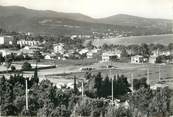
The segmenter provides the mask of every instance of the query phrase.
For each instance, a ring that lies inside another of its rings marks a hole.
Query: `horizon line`
[[[40,9],[30,8],[25,6],[19,5],[0,5],[2,7],[19,7],[31,10],[42,11],[49,11],[59,13],[74,14],[79,14],[89,17],[93,19],[102,19],[107,18],[112,16],[121,15],[126,15],[136,17],[150,19],[156,19],[169,20],[173,20],[173,18],[168,18],[154,17],[148,17],[136,15],[123,13],[117,13],[115,14],[102,17],[95,17],[88,15],[84,13],[77,12],[59,11],[47,9]]]

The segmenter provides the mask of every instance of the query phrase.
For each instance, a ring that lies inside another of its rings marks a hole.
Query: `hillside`
[[[146,18],[134,16],[122,14],[117,14],[119,15],[109,16],[111,17],[102,18],[98,19],[98,22],[107,24],[111,24],[115,25],[117,24],[127,26],[145,27],[146,28],[161,28],[159,29],[163,28],[165,29],[172,28],[172,22],[171,20],[161,19],[156,19]]]
[[[93,20],[92,18],[79,13],[66,13],[58,12],[47,10],[36,10],[28,9],[24,7],[14,6],[0,6],[0,17],[16,16],[21,15],[21,16],[30,17],[51,17],[62,18],[66,18],[74,20],[83,21],[89,22],[93,22],[94,18]]]
[[[169,20],[148,19],[144,18],[137,17],[125,15],[121,15],[113,16],[108,18],[96,19],[90,17],[79,13],[65,13],[46,10],[35,10],[24,8],[25,7],[11,6],[6,7],[4,6],[0,6],[0,28],[22,32],[32,32],[38,34],[49,34],[53,35],[60,34],[92,34],[92,32],[108,32],[129,33],[133,35],[148,35],[166,33],[172,33],[172,25],[169,24]]]
[[[131,45],[136,45],[134,44],[141,45],[143,43],[152,44],[150,43],[154,44],[158,44],[167,45],[171,43],[173,43],[173,34],[165,34],[163,35],[152,35],[142,36],[138,36],[124,37],[120,38],[104,39],[97,39],[93,41],[93,44],[98,47],[104,45],[102,44],[112,45],[110,44],[117,45],[126,45],[124,46]]]

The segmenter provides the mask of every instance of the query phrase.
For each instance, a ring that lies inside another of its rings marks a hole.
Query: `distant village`
[[[92,59],[96,59],[102,62],[114,61],[121,62],[128,62],[136,64],[149,63],[153,64],[158,63],[162,63],[169,64],[173,63],[173,50],[172,48],[173,44],[169,44],[168,47],[164,47],[164,45],[149,45],[145,44],[137,46],[138,45],[132,45],[127,47],[119,45],[112,47],[113,45],[104,45],[101,47],[95,47],[90,40],[86,45],[82,45],[82,43],[81,42],[81,47],[68,48],[66,43],[61,42],[57,43],[51,42],[50,44],[50,48],[46,48],[46,52],[44,46],[48,43],[44,40],[34,40],[30,37],[32,37],[30,33],[26,33],[25,35],[25,39],[21,38],[15,39],[15,36],[5,35],[1,35],[0,38],[0,54],[1,58],[0,61],[2,64],[3,60],[3,56],[4,58],[11,55],[13,55],[17,60],[17,58],[25,60],[26,59],[32,59],[35,52],[39,52],[41,56],[40,55],[41,59],[52,60],[59,59],[57,60],[76,59],[85,59],[83,58]],[[80,40],[81,38],[73,35],[67,38],[67,40],[72,40],[72,41],[76,39]],[[75,47],[75,42],[74,45]]]

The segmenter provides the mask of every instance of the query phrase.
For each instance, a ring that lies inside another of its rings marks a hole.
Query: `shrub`
[[[31,70],[32,68],[31,64],[27,62],[24,62],[22,66],[22,70],[27,71]]]

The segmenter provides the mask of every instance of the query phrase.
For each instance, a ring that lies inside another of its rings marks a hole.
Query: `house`
[[[13,44],[13,40],[14,40],[13,36],[0,36],[0,45],[6,44],[7,45],[12,45]]]
[[[56,57],[56,55],[54,54],[48,54],[44,56],[44,59],[50,60],[54,60]]]
[[[106,53],[102,53],[102,62],[114,61],[118,59],[116,58],[118,58],[116,54],[112,52],[104,52]]]
[[[87,58],[99,58],[101,54],[101,49],[92,49],[94,50],[90,50],[87,54]]]
[[[72,55],[69,53],[65,53],[64,55],[63,53],[63,58],[68,58]]]
[[[22,40],[24,39],[17,41],[17,44],[21,46],[19,47],[28,46],[36,46],[40,45],[40,42],[39,41],[31,40]]]
[[[163,51],[159,52],[160,55],[164,55],[167,56],[171,55],[171,52],[168,50]]]
[[[152,53],[153,56],[158,56],[163,55],[168,56],[172,54],[172,51],[168,50],[162,50],[156,49],[158,50],[153,50]]]
[[[78,37],[77,35],[71,35],[71,37],[70,37],[72,40]]]
[[[24,48],[20,49],[20,53],[26,54],[27,55],[31,57],[32,57],[35,51],[39,51],[39,47],[35,46],[25,46]]]
[[[152,64],[156,63],[157,56],[150,56],[149,59],[149,63],[153,63]]]
[[[79,54],[84,55],[82,54],[86,54],[89,50],[86,48],[82,49],[79,51]]]
[[[0,53],[2,56],[3,57],[10,54],[10,52],[6,49],[2,49],[1,51],[0,49]]]
[[[134,55],[136,56],[131,56],[131,63],[136,63],[137,64],[145,62],[144,61],[144,57],[140,55]]]
[[[5,49],[1,49],[0,52],[0,54],[4,57],[13,53],[14,54],[19,55],[19,51],[15,50]]]
[[[118,58],[119,59],[120,59],[122,51],[123,50],[117,49],[116,50],[115,48],[114,53]]]
[[[87,58],[93,58],[94,54],[93,52],[88,52],[87,54]]]
[[[64,44],[63,43],[59,43],[57,44],[53,44],[54,53],[57,53],[64,54],[65,50],[64,48]]]

